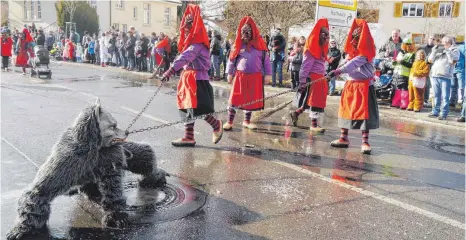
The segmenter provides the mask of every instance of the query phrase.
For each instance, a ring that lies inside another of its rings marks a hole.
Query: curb
[[[411,116],[404,116],[400,115],[397,111],[401,111],[396,109],[381,109],[379,106],[379,112],[381,117],[384,116],[392,119],[396,119],[402,121],[420,124],[434,125],[451,129],[458,130],[466,131],[466,124],[457,122],[454,120],[448,120],[442,121],[432,118],[423,119],[415,118],[415,115]],[[112,72],[132,75],[136,75],[142,77],[148,77],[152,75],[151,73],[143,72],[139,72],[127,71],[114,67],[102,67],[99,65],[84,64],[71,62],[59,62],[55,62],[55,63],[73,66],[77,66],[81,67],[98,69]],[[231,89],[230,85],[223,81],[210,81],[212,86],[218,87],[226,89]],[[327,102],[327,108],[335,108],[340,103],[335,101],[335,96],[329,96]],[[269,86],[265,86],[266,92],[273,92],[278,93],[287,90],[287,88],[277,88]],[[337,118],[337,114],[332,114],[339,112],[336,110],[334,111],[325,111],[330,114]],[[292,95],[292,93],[284,95]]]

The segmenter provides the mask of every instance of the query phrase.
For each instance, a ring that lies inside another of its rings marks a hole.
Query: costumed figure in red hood
[[[188,120],[194,117],[208,114],[204,119],[213,127],[213,136],[212,140],[214,144],[218,143],[222,137],[223,133],[222,122],[210,114],[214,112],[214,98],[213,89],[209,81],[208,71],[210,67],[209,42],[208,36],[201,15],[199,6],[189,3],[183,16],[180,29],[180,38],[178,44],[178,49],[180,54],[174,61],[172,65],[163,75],[162,81],[168,81],[171,76],[176,72],[183,69],[177,88],[177,102],[181,115],[184,120]],[[172,145],[177,146],[195,146],[194,133],[194,121],[185,124],[185,137],[172,141]]]
[[[311,123],[310,130],[318,133],[322,133],[326,130],[318,125],[318,118],[323,113],[326,106],[328,87],[327,82],[322,80],[326,72],[325,67],[326,58],[328,53],[329,37],[329,25],[327,19],[323,18],[318,20],[306,41],[304,52],[303,60],[299,74],[299,84],[297,96],[298,101],[295,102],[297,110],[290,113],[291,118],[293,125],[297,125],[299,115],[307,109],[310,109],[310,113]],[[308,81],[312,82],[315,81],[312,85],[307,86]]]
[[[157,44],[154,48],[155,63],[157,67],[154,71],[152,76],[148,79],[152,79],[156,78],[158,72],[161,66],[164,66],[164,71],[167,71],[169,68],[169,61],[168,56],[170,53],[171,48],[170,47],[170,39],[163,33],[161,33],[159,42]]]
[[[237,107],[243,110],[245,115],[243,123],[243,127],[251,129],[257,129],[256,125],[250,122],[252,111],[262,110],[264,107],[264,102],[262,101],[244,106],[242,105],[264,98],[264,83],[262,71],[264,70],[266,81],[269,81],[271,77],[271,67],[267,50],[267,45],[260,35],[259,30],[251,17],[244,17],[241,21],[237,31],[235,42],[230,53],[227,66],[228,78],[228,83],[233,84],[229,101],[229,117],[228,122],[223,125],[223,130],[231,130]]]
[[[367,23],[364,19],[355,19],[349,32],[345,46],[345,51],[348,55],[349,62],[337,69],[330,72],[328,77],[333,77],[347,72],[349,77],[344,86],[341,96],[338,117],[338,125],[341,129],[341,134],[340,138],[331,142],[332,147],[346,148],[349,146],[348,133],[348,129],[360,129],[362,132],[362,141],[361,152],[365,154],[370,154],[371,148],[368,141],[369,135],[369,129],[377,129],[379,126],[379,113],[373,84],[375,71],[372,61],[376,53],[376,48]]]
[[[30,42],[31,43],[34,41],[28,30],[24,28],[18,40],[16,50],[17,51],[16,64],[15,62],[16,67],[21,67],[24,75],[26,74],[26,68],[28,68],[32,67],[29,63],[29,58],[35,57],[34,56],[32,49]]]

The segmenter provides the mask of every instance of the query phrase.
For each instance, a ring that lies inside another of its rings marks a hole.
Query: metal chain
[[[129,133],[129,129],[146,109],[151,102],[160,90],[162,86],[160,86],[143,109],[137,116],[126,130],[126,135],[137,133],[154,130],[171,126],[183,123],[187,123],[196,120],[203,119],[207,116],[211,115],[225,113],[229,111],[226,109],[211,113],[202,115],[192,118],[186,120],[182,120],[149,127],[131,131]],[[259,99],[235,107],[240,108],[270,99],[295,91],[295,90],[291,89],[278,93]],[[319,82],[328,78],[325,76],[305,84],[307,88],[308,87],[317,82]]]
[[[162,88],[162,84],[161,84],[154,93],[152,97],[149,100],[144,107],[136,116],[129,125],[125,131],[126,135],[128,135],[130,134],[129,130],[132,126],[139,118],[145,111],[150,104],[154,99],[161,89]]]
[[[163,81],[158,87],[156,91],[155,91],[153,95],[146,104],[144,108],[139,112],[126,129],[125,131],[126,135],[129,135],[129,130],[132,126],[139,118],[145,111],[150,104],[161,89],[163,84]],[[162,60],[159,65],[158,65],[154,74],[155,77],[157,75],[155,74],[161,66],[163,62]]]

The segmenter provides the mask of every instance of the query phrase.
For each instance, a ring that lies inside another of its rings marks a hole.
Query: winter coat
[[[440,49],[439,50],[437,46],[433,48],[432,52],[429,56],[428,60],[432,63],[431,72],[431,77],[440,77],[450,79],[452,80],[455,67],[454,62],[459,60],[460,54],[456,46],[452,46],[447,49]]]
[[[411,81],[412,79],[412,77],[417,77],[421,78],[423,77],[427,77],[429,73],[429,68],[428,64],[424,61],[414,61],[414,62],[411,69],[410,76]]]
[[[284,53],[286,45],[286,40],[284,36],[280,33],[279,33],[272,36],[269,43],[269,49],[271,52],[271,56],[270,61],[272,61],[272,62],[277,60],[280,61],[284,61],[285,57],[285,53]],[[271,51],[275,48],[275,52]]]
[[[300,51],[296,51],[296,52],[293,56],[292,55],[290,59],[291,65],[291,71],[300,71],[303,60],[303,53],[302,48]]]
[[[0,37],[1,45],[1,56],[12,56],[13,40],[9,37],[4,38]]]
[[[50,35],[50,34],[46,36],[46,40],[45,43],[48,48],[49,46],[52,47],[55,42],[55,37],[54,35]]]
[[[150,40],[146,37],[145,36],[140,39],[141,43],[141,47],[142,55],[146,56],[148,52]]]
[[[218,56],[220,55],[220,49],[221,51],[220,42],[216,37],[214,37],[211,42],[210,45],[210,51],[211,55]]]
[[[127,52],[128,57],[134,57],[135,52],[135,48],[136,38],[133,36],[129,37],[128,38],[128,39],[126,43],[125,48]]]
[[[45,36],[42,32],[42,34],[39,34],[36,38],[36,44],[39,45],[45,46]]]
[[[460,55],[459,58],[458,62],[456,63],[455,72],[456,73],[460,73],[465,74],[465,44],[464,42],[462,43],[457,45],[457,48]]]
[[[398,85],[403,84],[407,84],[409,79],[410,72],[415,58],[415,54],[413,53],[406,52],[402,50],[398,53],[398,55],[396,59],[400,61],[401,62],[394,62],[394,67],[395,65],[393,78],[395,81],[397,86]]]
[[[327,69],[327,73],[338,68],[340,60],[341,60],[341,51],[336,47],[332,48],[329,48],[328,57],[329,58],[334,58],[334,60],[330,63],[329,61]]]
[[[402,43],[400,38],[400,41],[397,43],[395,43],[392,38],[391,36],[388,41],[379,49],[379,57],[381,58],[385,58],[385,52],[389,51],[389,57],[393,57],[393,58],[397,57],[397,55],[401,50],[401,45]]]

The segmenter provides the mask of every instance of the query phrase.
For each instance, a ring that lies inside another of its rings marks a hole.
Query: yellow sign
[[[343,9],[347,10],[356,11],[357,9],[357,0],[318,0],[318,4],[319,6],[323,6],[333,8]]]

